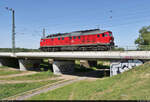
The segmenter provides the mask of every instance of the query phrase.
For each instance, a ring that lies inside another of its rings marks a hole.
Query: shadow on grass
[[[77,76],[84,77],[88,77],[99,78],[106,77],[110,76],[109,68],[110,67],[105,65],[103,66],[104,65],[99,65],[93,68],[94,67],[88,68],[87,68],[79,64],[75,64],[75,68],[73,73],[63,73],[62,71],[63,74]],[[44,62],[40,64],[40,67],[38,71],[46,71],[51,70],[49,71],[53,72],[52,64],[49,64],[48,62]]]
[[[110,66],[106,65],[104,65],[100,64],[96,66],[96,69],[110,69]]]
[[[47,62],[42,62],[42,64],[41,62],[39,66],[39,63],[37,63],[33,65],[35,67],[31,68],[29,68],[26,70],[33,71],[42,72],[49,71],[53,72],[52,64],[50,64]]]
[[[75,72],[68,75],[71,75],[83,77],[88,77],[99,78],[106,77],[110,76],[109,66],[107,66],[99,65],[95,67],[87,68],[81,65],[81,66],[78,64],[76,64],[75,67]]]
[[[53,72],[52,64],[49,64],[48,62],[44,62],[40,64],[40,70],[38,71],[46,71],[51,70]]]
[[[91,68],[87,68],[81,65],[81,67],[79,64],[75,64],[75,70],[74,68],[75,72],[86,72],[93,71],[95,70]]]

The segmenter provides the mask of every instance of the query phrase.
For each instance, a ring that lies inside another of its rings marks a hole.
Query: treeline
[[[114,48],[111,50],[116,51],[132,50],[145,51],[150,51],[150,26],[146,26],[142,27],[139,31],[139,35],[138,38],[133,42],[137,45],[135,47],[137,48],[132,48],[134,49],[130,48],[130,46],[127,47],[129,48],[120,48],[122,47],[118,48]]]
[[[41,50],[37,49],[33,49],[21,48],[15,48],[15,52],[39,52]],[[12,52],[12,48],[0,48],[0,52]]]
[[[138,49],[136,50],[150,50],[150,26],[146,26],[142,27],[139,31],[139,37],[135,40],[135,44],[138,45]]]

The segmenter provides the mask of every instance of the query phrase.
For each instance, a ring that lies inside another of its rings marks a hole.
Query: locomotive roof
[[[93,29],[88,30],[75,31],[68,33],[59,33],[47,36],[47,38],[51,38],[62,37],[77,36],[84,35],[90,35],[94,34],[107,32],[107,30]]]

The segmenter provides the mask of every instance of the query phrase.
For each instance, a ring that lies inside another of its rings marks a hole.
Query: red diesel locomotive
[[[91,29],[93,30],[88,30],[76,31],[68,33],[61,33],[50,35],[46,37],[41,39],[40,44],[40,49],[43,51],[49,51],[47,52],[56,51],[104,51],[109,50],[114,47],[114,38],[111,31],[96,29]]]

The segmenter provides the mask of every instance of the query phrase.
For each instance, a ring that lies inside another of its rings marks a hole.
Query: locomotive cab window
[[[71,41],[72,38],[73,37],[69,37]]]
[[[78,39],[80,39],[80,36],[78,36]]]
[[[97,37],[100,37],[100,35],[97,35]]]
[[[73,38],[76,39],[75,35]]]
[[[107,37],[107,34],[105,34],[105,37]]]
[[[60,40],[60,38],[57,39]]]
[[[62,40],[64,40],[64,37],[62,37]]]
[[[111,32],[110,34],[109,32],[109,36],[112,36]]]

